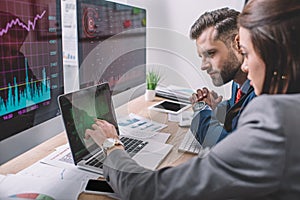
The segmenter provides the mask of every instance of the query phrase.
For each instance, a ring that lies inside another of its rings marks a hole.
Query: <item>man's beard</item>
[[[236,74],[241,68],[242,63],[238,60],[235,54],[231,51],[230,52],[227,59],[223,64],[222,69],[220,72],[218,77],[214,78],[212,78],[213,84],[218,87],[223,85],[233,80],[234,79]]]

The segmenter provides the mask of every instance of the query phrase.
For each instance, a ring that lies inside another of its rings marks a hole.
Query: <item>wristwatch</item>
[[[106,150],[108,150],[114,147],[114,146],[118,146],[120,145],[124,146],[124,145],[119,139],[115,138],[108,138],[103,142],[102,146],[105,153],[108,151]]]
[[[203,101],[198,101],[200,102],[196,102],[193,106],[194,107],[192,107],[194,112],[196,112],[202,110],[206,105],[207,104]]]

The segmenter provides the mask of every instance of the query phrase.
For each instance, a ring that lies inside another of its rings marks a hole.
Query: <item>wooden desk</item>
[[[119,117],[128,115],[129,113],[133,113],[161,123],[169,125],[161,131],[164,132],[171,133],[171,135],[167,142],[168,143],[174,145],[173,149],[160,165],[159,168],[167,166],[175,166],[188,160],[194,156],[194,155],[186,153],[182,153],[178,152],[178,148],[188,128],[180,128],[177,123],[168,121],[167,114],[149,110],[147,108],[151,105],[163,99],[157,98],[152,102],[148,102],[144,101],[144,96],[139,97],[139,98],[132,100],[127,104],[122,106],[117,109],[117,116]],[[0,166],[0,174],[14,174],[26,168],[55,151],[55,148],[67,143],[66,134],[63,132],[52,138],[30,150]],[[82,193],[78,199],[81,200],[101,200],[112,199],[106,196],[98,195],[94,195]]]

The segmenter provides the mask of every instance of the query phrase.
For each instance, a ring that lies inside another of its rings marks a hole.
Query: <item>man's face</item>
[[[213,27],[209,27],[196,40],[197,49],[198,53],[202,60],[201,70],[206,70],[210,76],[215,86],[221,86],[230,81],[234,79],[236,74],[240,69],[241,63],[242,65],[242,60],[237,58],[235,50],[231,47],[229,48],[220,40],[214,40],[215,31]]]

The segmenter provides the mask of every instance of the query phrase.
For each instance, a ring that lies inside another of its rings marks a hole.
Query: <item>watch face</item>
[[[200,107],[201,107],[205,105],[205,102],[201,101],[200,101],[195,104]]]
[[[198,102],[194,104],[196,105],[193,106],[193,110],[196,111],[200,110],[205,106],[205,102],[201,101]]]
[[[115,144],[115,142],[113,138],[107,138],[103,143],[103,148],[110,148],[114,146]]]

